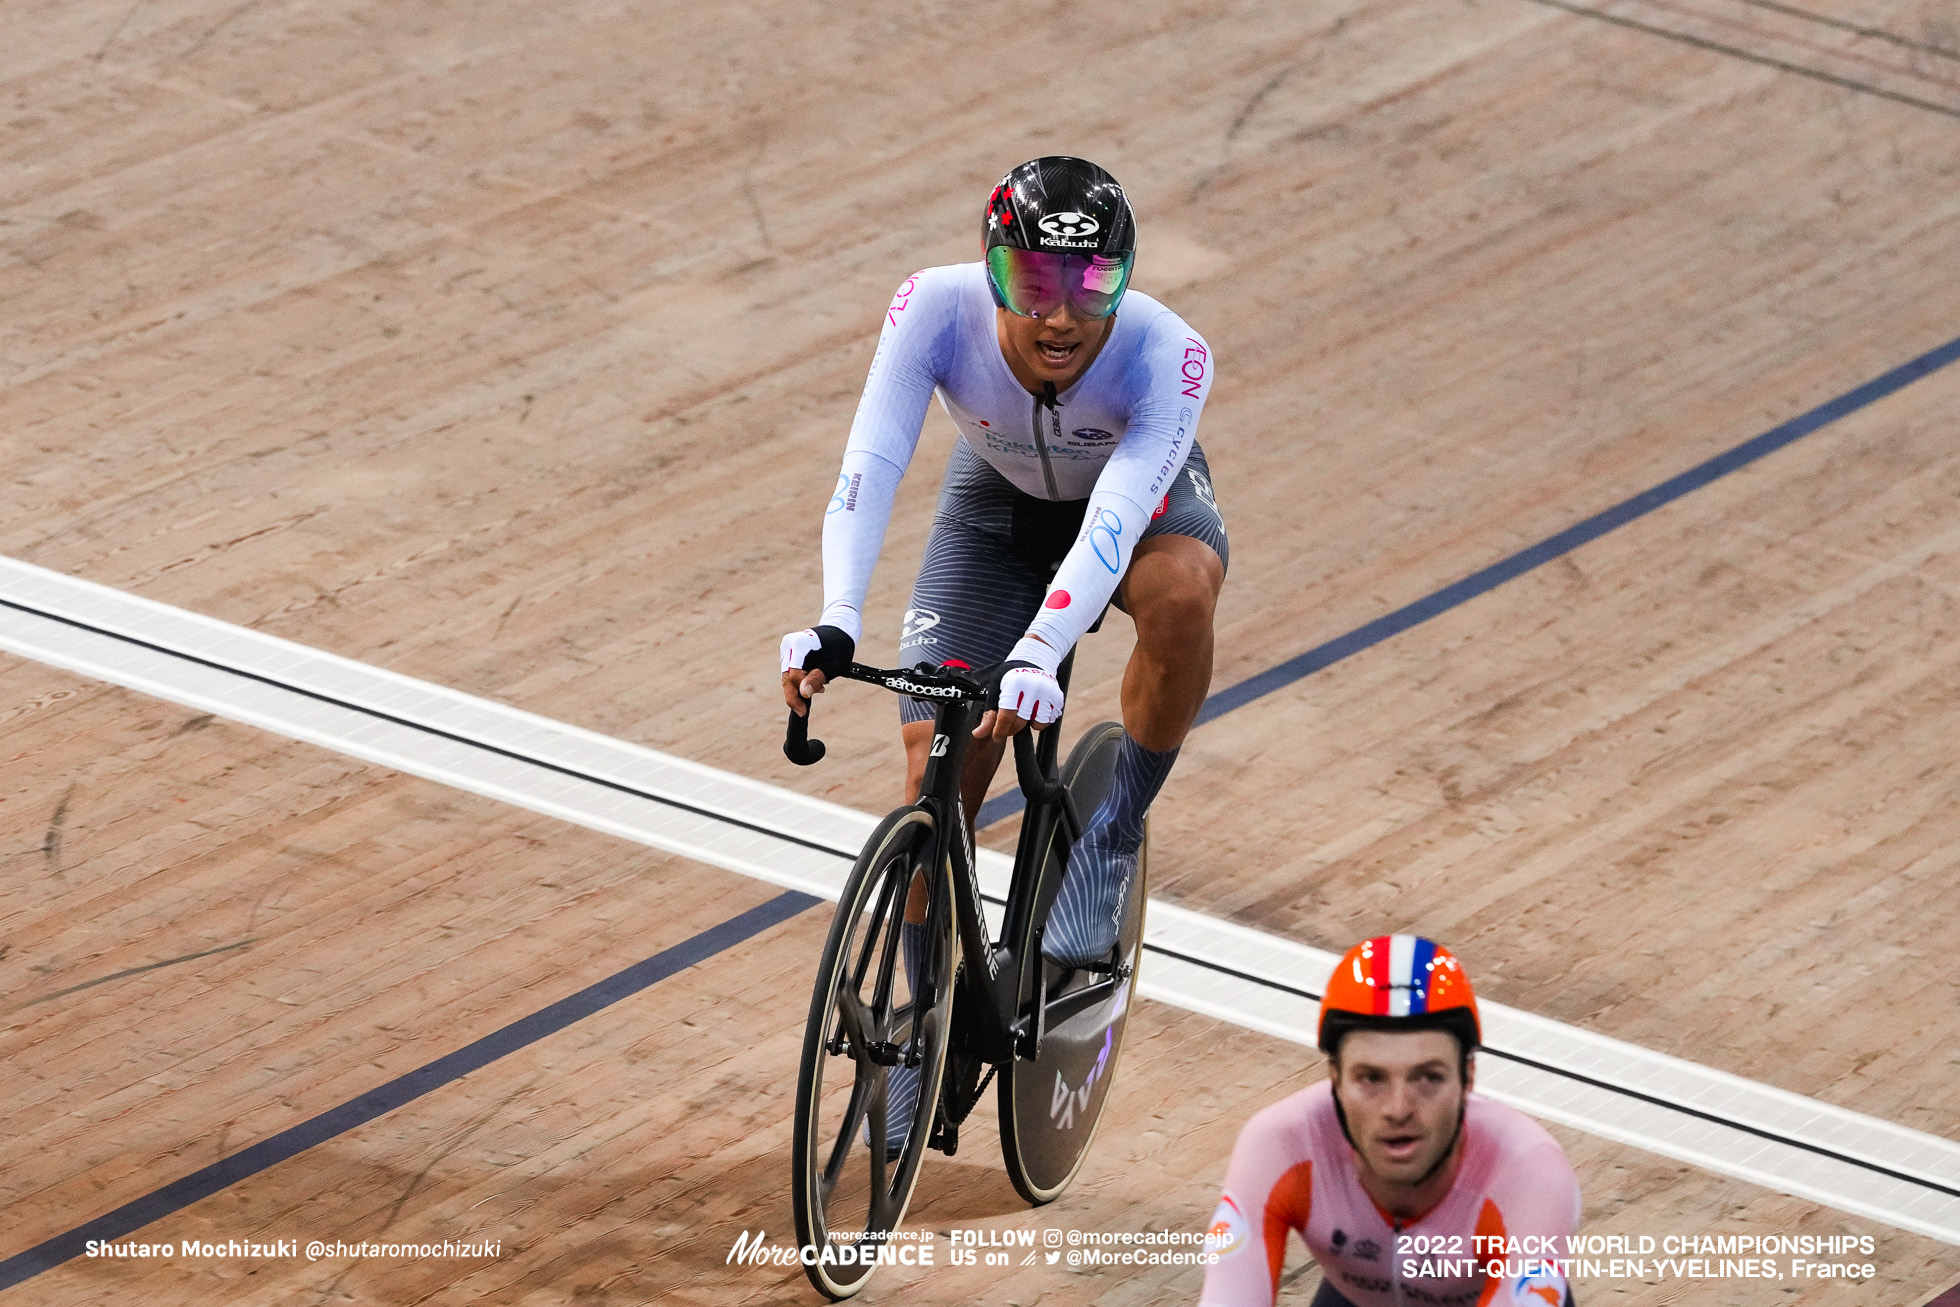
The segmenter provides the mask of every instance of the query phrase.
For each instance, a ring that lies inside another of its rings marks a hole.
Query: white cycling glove
[[[1062,713],[1064,696],[1055,676],[1062,656],[1053,647],[1032,636],[1024,636],[1011,651],[1001,680],[998,704],[1001,710],[1011,712],[1038,726],[1051,725]]]

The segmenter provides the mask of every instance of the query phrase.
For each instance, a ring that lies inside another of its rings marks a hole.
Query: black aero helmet
[[[990,285],[997,304],[1018,315],[1043,318],[1056,311],[1065,300],[1080,317],[1101,318],[1113,313],[1128,283],[1135,253],[1135,222],[1122,187],[1105,170],[1082,159],[1046,155],[1012,169],[994,189],[988,203],[983,234]]]

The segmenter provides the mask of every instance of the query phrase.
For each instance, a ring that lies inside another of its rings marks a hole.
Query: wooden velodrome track
[[[778,753],[775,638],[816,610],[820,513],[890,288],[916,267],[973,258],[986,187],[1030,154],[1083,153],[1123,178],[1141,215],[1139,281],[1207,333],[1221,376],[1202,430],[1233,539],[1215,686],[1230,686],[1483,567],[1933,348],[1960,333],[1960,20],[1937,0],[1817,0],[1814,10],[1725,1],[770,7],[9,0],[0,50],[0,553],[871,811],[896,799],[893,706],[866,688],[821,701],[831,760],[799,774]],[[1960,713],[1960,368],[1948,368],[1458,609],[1200,727],[1155,813],[1155,895],[1332,950],[1370,933],[1417,929],[1457,947],[1489,998],[1941,1136],[1960,1135],[1956,713]],[[0,1182],[8,1257],[267,1138],[773,897],[772,887],[25,660],[3,659]],[[725,1265],[743,1229],[788,1236],[787,1146],[795,1048],[826,913],[814,909],[389,1114],[156,1220],[140,1239],[499,1240],[495,1259],[70,1260],[5,1292],[8,1302],[808,1302],[801,1273]],[[1298,1046],[1146,1003],[1090,1166],[1056,1207],[1027,1213],[1001,1174],[991,1124],[927,1168],[914,1226],[1197,1229],[1246,1115],[1321,1072]],[[1583,1302],[1920,1303],[1960,1279],[1960,1249],[1559,1127],[1585,1189],[1588,1231],[1872,1234],[1875,1283],[1581,1281]],[[872,1301],[1192,1302],[1195,1270],[882,1272]],[[870,653],[888,657],[951,430],[932,416],[873,591]],[[1111,714],[1128,633],[1117,620],[1083,654],[1073,720]]]

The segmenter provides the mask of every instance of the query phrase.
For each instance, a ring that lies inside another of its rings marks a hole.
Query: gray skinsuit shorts
[[[1050,580],[1079,531],[1087,500],[1051,503],[1020,492],[961,440],[956,445],[943,482],[934,522],[902,626],[899,666],[938,665],[953,659],[981,669],[1004,660],[1038,611]],[[1178,534],[1203,541],[1229,566],[1229,547],[1225,525],[1215,502],[1206,457],[1195,441],[1186,463],[1141,539]],[[899,703],[902,722],[932,719],[934,708],[930,701],[904,697]]]

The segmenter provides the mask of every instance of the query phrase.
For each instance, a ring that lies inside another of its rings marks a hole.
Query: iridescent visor
[[[1066,301],[1077,316],[1100,320],[1114,312],[1129,279],[1133,255],[1115,257],[1075,255],[996,246],[987,252],[987,263],[993,286],[1011,313],[1034,318],[1047,318]]]

